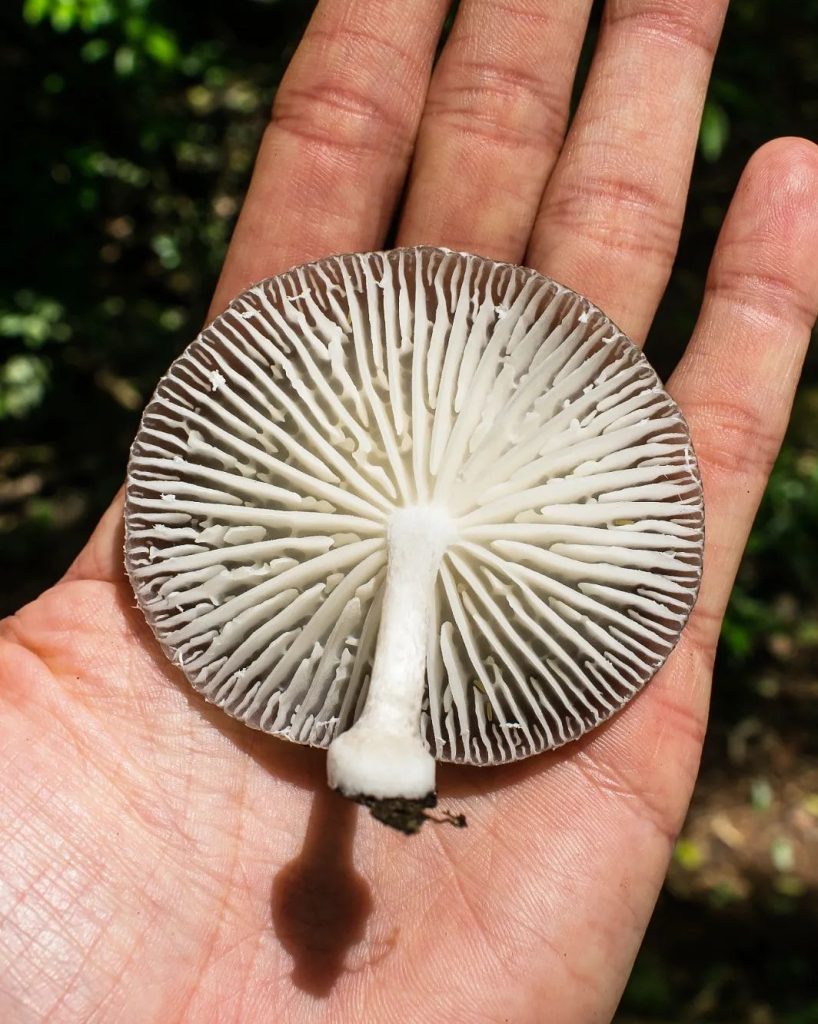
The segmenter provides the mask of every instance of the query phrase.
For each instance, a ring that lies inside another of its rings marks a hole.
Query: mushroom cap
[[[430,750],[438,760],[483,764],[506,762],[559,746],[601,723],[639,692],[672,651],[694,602],[701,577],[704,502],[686,421],[645,358],[602,312],[576,293],[528,269],[429,247],[329,257],[259,283],[238,297],[174,362],[145,410],[130,456],[126,505],[126,563],[136,598],[165,653],[205,698],[252,727],[302,743],[326,747],[361,711],[372,666],[386,572],[388,525],[395,509],[429,504],[449,514],[456,534],[441,562],[428,641],[427,684],[421,727]]]

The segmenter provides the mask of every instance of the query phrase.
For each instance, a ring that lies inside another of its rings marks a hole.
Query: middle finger
[[[575,71],[587,22],[590,0],[517,0],[511,5],[493,0],[464,0],[432,79],[419,134],[398,240],[401,245],[428,243],[474,252],[497,259],[517,261],[522,259],[544,185],[562,144]]]
[[[601,307],[636,342],[644,338],[668,279],[678,243],[705,94],[728,0],[607,0],[599,41],[586,87],[559,160],[546,189],[527,257],[528,264],[583,294]]]

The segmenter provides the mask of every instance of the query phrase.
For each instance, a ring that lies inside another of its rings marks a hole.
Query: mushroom
[[[664,662],[680,635],[698,591],[703,547],[703,496],[687,425],[646,359],[606,316],[584,298],[531,270],[443,249],[423,247],[327,258],[264,281],[238,296],[175,361],[146,408],[130,457],[126,506],[126,564],[139,605],[166,654],[204,697],[247,725],[293,741],[328,748],[328,783],[397,827],[413,832],[435,801],[435,761],[496,765],[560,746],[602,723],[638,693]]]

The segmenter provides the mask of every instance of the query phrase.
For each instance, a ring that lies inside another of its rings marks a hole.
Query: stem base
[[[425,748],[419,736],[374,731],[360,720],[349,730],[336,738],[329,747],[327,765],[329,786],[339,789],[345,796],[355,798],[425,800],[435,791],[435,760]]]

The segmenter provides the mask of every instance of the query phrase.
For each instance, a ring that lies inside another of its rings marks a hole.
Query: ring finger
[[[417,143],[398,242],[403,245],[431,243],[474,252],[497,259],[517,261],[522,258],[545,182],[562,145],[575,71],[587,23],[591,0],[517,0],[513,6],[489,0],[463,0],[448,40],[432,78]]]
[[[637,342],[643,340],[665,288],[677,249],[705,94],[728,0],[608,0],[588,82],[557,165],[546,188],[527,256],[528,264],[588,296]]]

